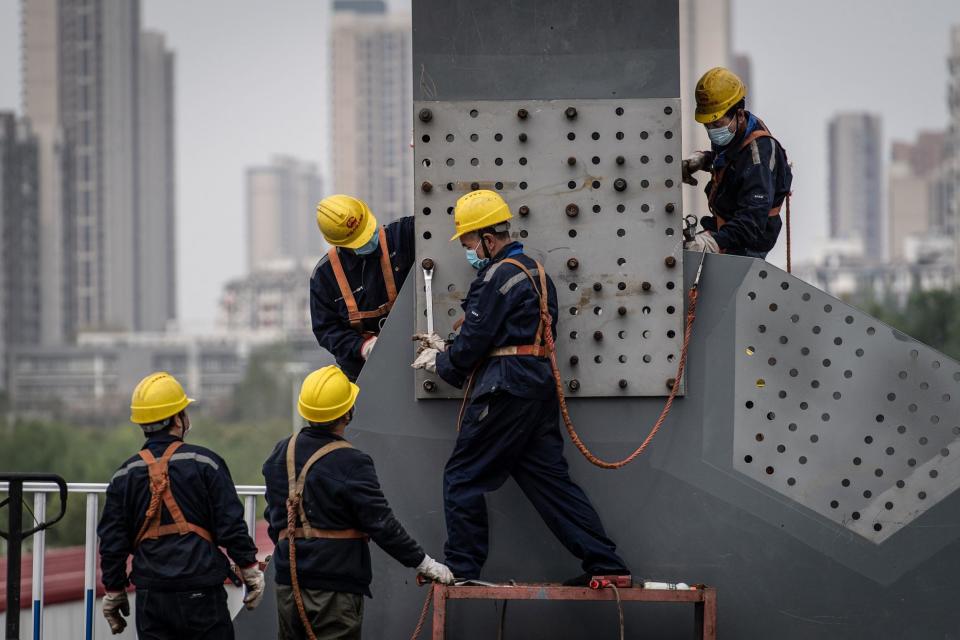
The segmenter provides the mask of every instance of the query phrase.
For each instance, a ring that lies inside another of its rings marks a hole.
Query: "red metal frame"
[[[567,587],[554,584],[527,584],[484,586],[449,586],[433,584],[433,640],[445,640],[446,600],[545,600],[613,601],[617,598],[612,589],[592,589],[584,587]],[[698,640],[715,640],[717,625],[717,594],[715,588],[707,587],[688,590],[656,590],[637,587],[620,589],[620,601],[629,602],[685,603],[694,605],[695,622],[694,637]]]

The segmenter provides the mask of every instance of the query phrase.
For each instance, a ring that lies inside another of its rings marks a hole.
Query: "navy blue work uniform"
[[[426,554],[395,517],[381,489],[372,458],[356,448],[344,448],[330,452],[308,469],[303,495],[304,509],[311,526],[317,529],[336,530],[356,529],[366,534],[386,552],[406,567],[416,568],[423,560]],[[372,572],[368,541],[364,539],[305,538],[296,540],[297,581],[302,588],[371,596],[370,587]],[[273,559],[277,585],[291,585],[288,541],[280,538],[280,532],[287,528],[288,476],[286,466],[286,453],[289,437],[279,442],[262,467],[266,488],[266,508],[264,513],[270,538],[277,544]],[[304,427],[296,437],[295,466],[298,476],[303,466],[316,451],[328,444],[344,439],[324,428]]]
[[[203,447],[182,443],[169,459],[167,470],[172,496],[187,522],[204,530],[212,542],[195,533],[163,535],[136,542],[144,523],[151,498],[150,480],[147,463],[138,455],[130,458],[116,471],[109,484],[98,529],[103,584],[108,591],[124,591],[130,582],[136,585],[136,627],[140,639],[228,639],[234,636],[223,583],[231,573],[228,558],[220,550],[221,546],[238,567],[248,567],[256,562],[257,547],[248,533],[242,507],[226,464],[217,454]],[[170,445],[182,440],[165,431],[148,436],[143,447],[159,460]],[[165,505],[160,510],[160,524],[168,525],[175,522]],[[133,554],[132,573],[127,576],[127,557]]]
[[[713,216],[702,217],[701,224],[705,230],[712,232],[719,247],[724,253],[764,258],[775,245],[782,228],[780,209],[791,189],[792,174],[784,148],[772,137],[765,135],[751,140],[751,135],[758,131],[766,132],[766,128],[758,118],[747,112],[746,127],[725,147],[712,146],[712,178],[705,189]]]
[[[361,346],[368,337],[378,335],[392,303],[383,274],[381,247],[378,247],[373,253],[361,256],[350,250],[335,248],[352,296],[361,312],[383,311],[379,314],[351,323],[346,298],[338,283],[329,255],[322,257],[314,269],[310,282],[310,307],[313,332],[319,344],[334,356],[338,365],[352,382],[357,379],[364,363],[360,353]],[[411,215],[384,226],[395,288],[399,291],[415,259],[414,234],[414,219]]]
[[[558,423],[559,413],[555,385],[548,359],[531,355],[488,357],[493,349],[532,344],[540,323],[540,302],[532,283],[517,266],[502,261],[508,257],[519,261],[538,278],[535,261],[524,254],[522,244],[515,242],[504,247],[486,267],[480,269],[462,305],[466,317],[457,337],[436,359],[437,373],[446,381],[460,388],[472,374],[473,380],[455,447],[444,472],[444,502],[448,539],[445,547],[446,563],[458,579],[478,579],[488,554],[488,525],[485,494],[499,488],[511,475],[556,537],[568,551],[581,560],[584,571],[591,574],[629,573],[623,561],[615,552],[615,544],[606,535],[598,514],[581,488],[570,477]],[[547,278],[548,307],[555,326],[557,315],[557,296],[552,280]]]

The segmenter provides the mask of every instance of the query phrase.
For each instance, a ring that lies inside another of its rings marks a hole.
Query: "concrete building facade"
[[[910,245],[925,241],[928,237],[937,242],[943,237],[945,216],[938,194],[940,169],[945,159],[946,137],[945,132],[921,132],[914,143],[893,142],[888,177],[887,215],[890,261],[895,262],[908,261]]]
[[[832,239],[857,240],[862,244],[864,257],[869,261],[882,262],[886,256],[883,192],[882,129],[880,116],[868,113],[846,113],[836,115],[830,120],[828,130],[829,218],[829,232]]]

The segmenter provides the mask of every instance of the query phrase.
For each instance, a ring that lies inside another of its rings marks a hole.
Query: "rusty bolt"
[[[616,159],[616,164],[621,165],[625,164],[625,160],[624,156],[617,156]]]
[[[571,391],[575,391],[579,390],[580,386],[579,380],[575,379],[573,379],[568,382],[568,387]]]
[[[573,203],[569,203],[565,208],[565,212],[568,217],[574,217],[578,216],[579,212],[579,206]]]
[[[565,112],[565,116],[569,119],[573,119],[577,117],[577,110],[576,108],[571,106],[571,107],[566,108]]]
[[[571,365],[577,365],[579,361],[579,359],[577,355],[571,355],[569,359],[570,366]]]
[[[676,258],[673,256],[667,256],[664,261],[665,265],[669,268],[674,268],[676,265]]]
[[[528,116],[528,111],[524,108],[520,108],[517,112],[517,117],[520,119],[526,119]]]
[[[675,378],[668,378],[666,382],[666,387],[671,390],[673,389],[676,383],[676,382]]]
[[[569,258],[567,261],[566,266],[567,264],[568,269],[575,270],[579,267],[579,261],[575,258]]]
[[[567,158],[567,164],[571,166],[575,165],[577,161],[575,157],[571,156]]]
[[[425,380],[422,385],[424,390],[428,392],[432,392],[436,390],[436,383],[431,380]]]
[[[598,292],[602,290],[602,283],[600,282],[595,282],[593,285],[593,290]]]
[[[518,137],[519,141],[522,142],[526,142],[528,138],[526,133],[520,133]]]
[[[593,336],[596,341],[602,341],[603,337],[603,335],[602,331],[598,330],[594,332]]]
[[[666,213],[674,213],[675,209],[676,208],[674,203],[668,203],[665,208]]]
[[[426,181],[422,182],[421,187],[422,191],[428,193],[432,190],[432,185],[429,181]]]
[[[627,308],[624,306],[620,306],[618,309],[618,315],[623,316],[627,314]]]
[[[621,178],[617,178],[614,182],[614,189],[619,192],[624,191],[627,187],[627,183],[625,179]]]
[[[652,287],[651,283],[647,281],[643,281],[641,287],[643,291],[650,291]]]
[[[473,190],[477,190],[481,187],[480,186],[478,182],[472,182],[471,185],[471,189]]]
[[[432,270],[435,266],[433,259],[428,257],[423,259],[421,263],[421,267],[425,270]]]
[[[429,108],[424,108],[419,111],[418,117],[420,121],[426,123],[432,121],[432,112]]]
[[[620,379],[618,383],[619,388],[623,389],[627,388],[629,382],[625,379]]]
[[[529,207],[525,205],[523,205],[519,207],[518,212],[520,216],[525,216],[529,215],[530,211]]]

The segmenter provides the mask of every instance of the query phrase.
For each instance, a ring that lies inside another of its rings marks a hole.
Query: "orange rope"
[[[411,640],[417,640],[425,624],[430,605],[432,601],[434,590],[434,585],[430,583],[427,595],[423,605],[417,625],[411,637]]]
[[[788,273],[792,273],[792,248],[791,225],[791,211],[790,207],[791,197],[791,193],[786,194],[786,269]]]
[[[151,495],[149,503],[143,523],[135,539],[138,543],[146,533],[147,529],[153,524],[153,520],[158,517],[162,496],[168,484],[168,477],[165,473],[162,478],[158,480],[151,479]]]
[[[289,557],[292,591],[299,615],[307,636],[311,640],[317,640],[306,613],[300,590],[296,565],[296,557],[295,542],[297,514],[299,503],[299,498],[292,498],[287,500],[287,537],[289,548]]]

